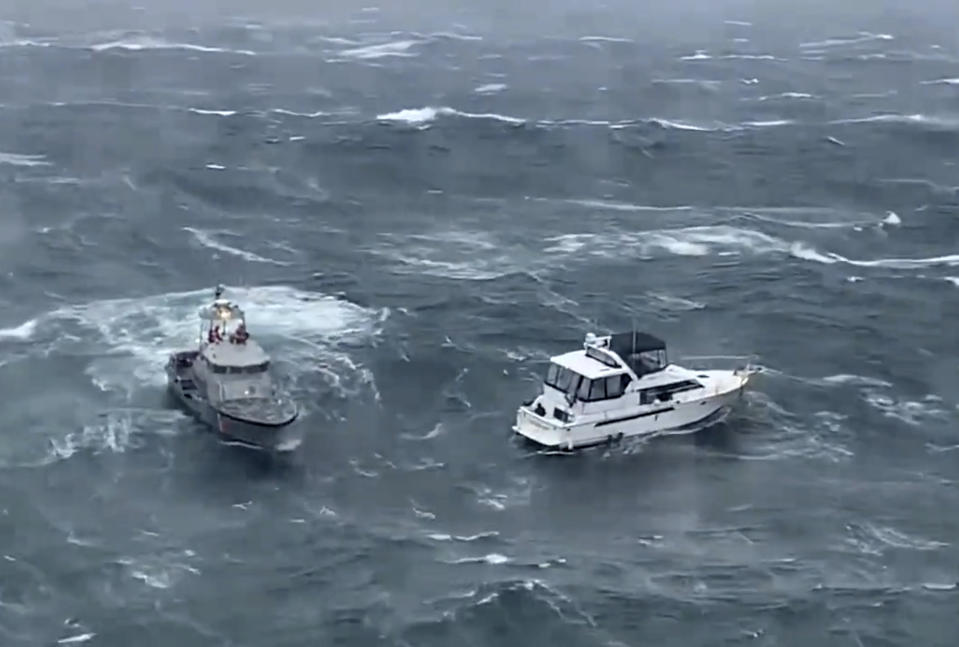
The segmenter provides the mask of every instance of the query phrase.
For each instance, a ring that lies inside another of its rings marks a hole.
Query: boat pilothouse
[[[166,367],[169,389],[181,404],[196,417],[230,440],[275,450],[295,446],[299,440],[290,424],[298,417],[298,408],[291,398],[274,382],[270,358],[247,330],[245,313],[239,306],[222,297],[223,287],[217,286],[213,304],[200,308],[200,335],[197,348],[171,353]]]
[[[647,333],[635,331],[599,337],[592,333],[587,334],[583,349],[552,357],[539,396],[519,408],[513,431],[540,445],[569,450],[634,436],[643,436],[694,425],[731,406],[742,393],[750,378],[757,371],[748,365],[742,368],[719,370],[693,370],[669,363],[665,341]]]

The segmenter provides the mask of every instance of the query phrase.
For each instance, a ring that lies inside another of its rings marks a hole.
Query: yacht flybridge
[[[599,337],[592,333],[586,335],[583,349],[551,357],[542,391],[537,397],[519,408],[513,431],[542,446],[569,450],[620,440],[626,437],[645,436],[695,425],[730,407],[740,397],[750,378],[758,370],[747,364],[742,368],[719,370],[693,370],[668,363],[665,342],[647,333],[635,331]]]

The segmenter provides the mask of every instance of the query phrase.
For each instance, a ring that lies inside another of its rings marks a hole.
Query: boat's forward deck
[[[216,408],[220,414],[239,421],[267,426],[277,426],[291,423],[297,416],[297,408],[294,402],[288,398],[279,397],[275,398],[247,398],[231,400],[219,403]]]

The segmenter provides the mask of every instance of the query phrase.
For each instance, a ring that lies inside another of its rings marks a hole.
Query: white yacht
[[[583,349],[552,357],[539,395],[519,408],[513,431],[544,447],[569,450],[620,440],[626,437],[646,436],[696,425],[730,407],[739,399],[750,378],[758,369],[747,363],[740,368],[720,370],[694,370],[668,363],[665,342],[650,334],[635,331],[600,337],[587,333]]]

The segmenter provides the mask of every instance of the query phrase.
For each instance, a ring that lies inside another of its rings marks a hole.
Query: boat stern
[[[559,448],[569,444],[569,425],[557,421],[553,421],[538,415],[525,405],[518,409],[516,416],[516,421],[512,428],[514,432],[537,444],[547,447]]]

